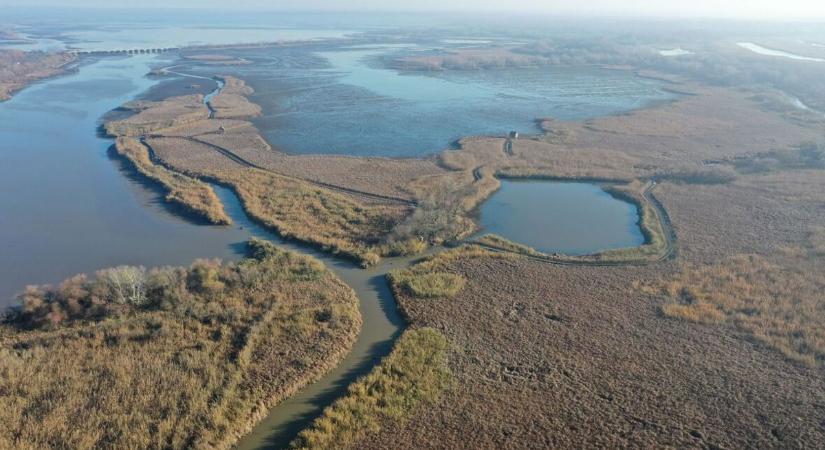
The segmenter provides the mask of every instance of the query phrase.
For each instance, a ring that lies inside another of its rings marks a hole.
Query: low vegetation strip
[[[53,448],[90,449],[228,448],[275,404],[336,365],[355,342],[361,323],[356,295],[315,259],[284,252],[263,241],[250,242],[250,256],[239,263],[221,264],[216,261],[198,261],[188,268],[146,269],[126,266],[101,271],[94,277],[76,276],[55,287],[30,287],[22,297],[22,304],[0,327],[0,448],[32,449]]]
[[[144,101],[134,101],[124,105],[120,108],[133,114],[129,117],[121,120],[109,121],[104,126],[107,133],[114,137],[121,136],[138,137],[161,129],[181,126],[194,123],[209,118],[210,111],[203,102],[203,95],[187,95],[185,96],[172,97],[158,102]]]
[[[418,298],[452,297],[458,294],[465,288],[467,281],[465,277],[449,270],[450,264],[456,260],[466,258],[489,257],[503,259],[519,258],[515,254],[496,253],[474,245],[463,245],[463,246],[441,252],[409,268],[388,273],[388,279],[396,293],[402,293]]]
[[[216,173],[214,177],[222,183],[231,185],[243,203],[246,211],[254,218],[266,226],[276,230],[285,237],[316,244],[324,249],[361,262],[365,266],[373,265],[380,260],[378,236],[387,234],[394,223],[393,216],[397,211],[385,206],[365,206],[345,196],[303,182],[256,169],[246,169]]]
[[[140,174],[158,183],[166,192],[166,201],[182,208],[186,211],[204,219],[213,224],[222,225],[230,224],[231,220],[226,213],[222,203],[211,187],[198,180],[154,164],[151,160],[149,150],[140,142],[134,139],[121,137],[116,139],[115,148],[117,153],[129,161]]]
[[[410,416],[419,407],[436,402],[443,391],[449,387],[451,376],[447,364],[448,341],[442,334],[431,328],[422,328],[407,331],[400,337],[391,353],[369,374],[351,385],[347,394],[325,410],[322,416],[315,420],[311,427],[301,432],[291,446],[294,449],[316,450],[350,448],[371,433],[381,431],[382,423],[388,420],[401,421]]]
[[[777,261],[772,261],[758,255],[743,255],[732,257],[716,265],[704,266],[689,266],[672,279],[643,286],[650,292],[664,294],[672,301],[661,308],[666,316],[700,323],[731,326],[776,349],[791,359],[810,365],[825,365],[825,326],[821,323],[825,312],[825,304],[822,300],[822,293],[825,289],[825,276],[821,270],[821,253],[814,247],[810,254],[798,251]]]
[[[209,180],[232,187],[252,217],[286,237],[317,245],[325,250],[354,259],[367,266],[377,263],[382,256],[406,254],[420,251],[427,246],[414,236],[387,237],[395,225],[407,215],[414,202],[330,185],[316,181],[307,181],[278,173],[259,165],[240,155],[257,152],[272,152],[270,148],[250,123],[227,117],[249,117],[261,111],[245,97],[253,91],[243,81],[232,77],[225,77],[225,88],[210,101],[217,114],[210,118],[202,97],[193,95],[173,97],[157,102],[132,102],[122,107],[135,113],[131,117],[106,123],[108,134],[115,136],[118,152],[132,161],[140,173],[158,182],[170,191],[167,199],[214,223],[229,223],[223,207],[211,188],[199,180]],[[353,195],[366,197],[366,202],[355,199]]]

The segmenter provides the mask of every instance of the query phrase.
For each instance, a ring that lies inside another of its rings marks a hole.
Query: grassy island
[[[80,274],[54,287],[31,287],[21,296],[22,304],[0,327],[0,447],[24,449],[59,448],[87,449],[110,448],[228,448],[266,414],[269,408],[336,365],[353,344],[362,324],[355,294],[315,259],[284,252],[261,240],[249,243],[249,257],[236,263],[200,260],[188,268],[162,268],[120,267],[103,270],[91,278]]]

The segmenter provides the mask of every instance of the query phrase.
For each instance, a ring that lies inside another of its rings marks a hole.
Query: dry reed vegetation
[[[451,375],[446,362],[449,343],[442,334],[430,327],[406,331],[397,341],[392,351],[373,371],[350,386],[347,394],[325,410],[323,414],[308,428],[301,432],[290,447],[297,449],[311,449],[315,450],[349,448],[370,433],[379,432],[386,421],[402,422],[418,408],[436,402],[443,391],[449,387]]]
[[[283,236],[317,244],[328,250],[360,261],[365,265],[376,264],[380,258],[377,236],[386,235],[392,227],[393,210],[379,206],[366,207],[345,196],[292,179],[256,169],[248,169],[215,173],[210,175],[224,183],[231,185],[242,201],[247,212],[258,221],[277,230]]]
[[[535,257],[547,257],[547,255],[528,246],[511,241],[495,234],[485,234],[474,241],[480,245],[491,248],[514,253]]]
[[[144,145],[135,139],[120,137],[116,139],[115,148],[118,154],[128,160],[139,173],[161,185],[167,192],[165,200],[172,203],[197,216],[205,219],[211,223],[221,225],[230,224],[231,220],[226,214],[221,202],[211,187],[202,182],[152,163],[148,150]]]
[[[244,81],[231,76],[221,77],[224,82],[224,86],[220,93],[209,100],[209,105],[212,109],[214,118],[219,119],[244,118],[260,115],[261,111],[260,106],[249,101],[247,96],[252,94],[254,91],[251,87],[247,86]]]
[[[275,404],[336,365],[356,339],[361,322],[355,294],[315,259],[281,251],[266,242],[252,241],[249,260],[223,265],[215,261],[198,261],[189,268],[165,268],[148,271],[127,266],[99,272],[93,280],[79,275],[54,288],[31,287],[23,298],[23,308],[0,329],[0,448],[32,449],[53,448],[91,449],[106,448],[228,448]]]
[[[824,434],[822,369],[792,363],[765,345],[753,345],[730,327],[708,327],[675,320],[661,314],[662,296],[642,293],[631,282],[673,275],[672,264],[637,267],[609,267],[553,266],[523,257],[496,259],[469,246],[466,257],[454,258],[446,265],[437,264],[434,270],[462,275],[468,280],[463,290],[451,298],[433,299],[415,296],[405,289],[395,289],[396,297],[412,327],[438,328],[451,345],[447,356],[453,380],[437,404],[416,410],[403,421],[385,421],[377,432],[363,436],[353,447],[368,449],[405,448],[729,448],[817,447]],[[692,228],[692,233],[703,234],[705,229]]]
[[[500,187],[500,183],[491,170],[484,168],[473,170],[459,170],[442,175],[428,176],[414,181],[407,186],[418,201],[417,208],[391,231],[390,240],[419,239],[438,244],[445,242],[459,240],[467,236],[478,228],[471,216],[472,212],[487,198]]]
[[[414,297],[423,298],[450,297],[455,296],[463,290],[467,283],[467,279],[463,276],[448,269],[451,263],[457,260],[470,258],[487,257],[503,259],[516,258],[516,255],[491,252],[474,245],[463,245],[454,249],[443,251],[409,268],[388,273],[388,278],[394,290]]]
[[[820,227],[811,232],[811,246],[806,249],[796,249],[770,259],[756,255],[738,255],[714,265],[696,266],[690,265],[672,279],[643,286],[646,291],[665,295],[673,301],[661,308],[667,316],[707,324],[727,324],[774,348],[790,358],[811,365],[822,365],[825,361],[825,301],[822,294],[825,290],[825,275],[821,269],[825,235]]]
[[[105,126],[106,132],[113,137],[122,136],[135,137],[147,134],[161,129],[189,124],[209,117],[209,111],[203,102],[203,95],[188,95],[186,96],[172,97],[159,102],[139,101],[127,103],[120,108],[132,112],[133,115],[125,119],[107,122]]]
[[[327,250],[356,259],[365,265],[373,265],[384,255],[395,255],[421,251],[427,245],[413,238],[401,237],[386,241],[382,240],[406,213],[408,206],[401,206],[388,202],[361,202],[352,195],[337,192],[301,179],[282,175],[274,171],[258,167],[258,163],[272,150],[249,122],[227,119],[233,117],[247,117],[261,112],[258,107],[252,108],[245,96],[253,92],[240,80],[226,76],[224,89],[210,102],[217,118],[198,118],[194,121],[176,114],[188,110],[191,102],[203,100],[197,96],[174,97],[160,102],[136,102],[128,107],[140,112],[127,119],[107,123],[106,127],[110,134],[118,135],[119,151],[131,159],[140,173],[160,182],[170,190],[169,200],[184,204],[187,208],[219,222],[219,202],[210,188],[195,179],[207,179],[231,186],[240,198],[249,214],[262,223],[277,230],[283,236],[315,244]],[[134,141],[127,140],[125,136],[143,136],[148,149]],[[164,165],[156,165],[149,157],[149,152]]]
[[[0,49],[0,102],[9,99],[14,92],[23,88],[31,82],[59,74],[64,71],[66,66],[76,60],[75,56],[69,53],[26,52],[17,50]]]

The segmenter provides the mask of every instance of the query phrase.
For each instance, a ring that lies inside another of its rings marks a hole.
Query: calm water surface
[[[246,233],[235,228],[195,226],[171,213],[163,206],[158,192],[132,180],[107,153],[112,141],[96,137],[100,117],[109,110],[135,97],[155,84],[144,77],[153,64],[163,65],[148,55],[124,59],[106,59],[82,66],[76,74],[49,80],[21,91],[8,102],[0,103],[0,252],[0,306],[7,306],[13,296],[28,284],[55,282],[75,274],[121,264],[147,265],[188,264],[197,257],[236,257],[238,243],[246,240]]]
[[[592,254],[604,250],[638,246],[644,244],[644,238],[638,225],[639,214],[636,206],[612,197],[597,185],[585,183],[531,181],[513,181],[503,180],[501,189],[483,204],[480,212],[481,224],[485,233],[494,233],[513,241],[524,244],[546,253],[562,253],[574,255]]]

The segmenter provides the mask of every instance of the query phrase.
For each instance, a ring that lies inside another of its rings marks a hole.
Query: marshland
[[[816,270],[823,254],[825,139],[818,25],[809,24],[793,29],[755,23],[676,25],[676,36],[654,22],[601,24],[574,21],[555,27],[536,19],[475,17],[411,15],[227,14],[153,15],[146,10],[113,20],[111,11],[65,12],[74,22],[31,20],[45,12],[18,10],[8,16],[19,24],[0,29],[0,225],[0,300],[6,309],[0,331],[1,446],[13,448],[348,448],[815,447],[822,439],[823,283]]]

